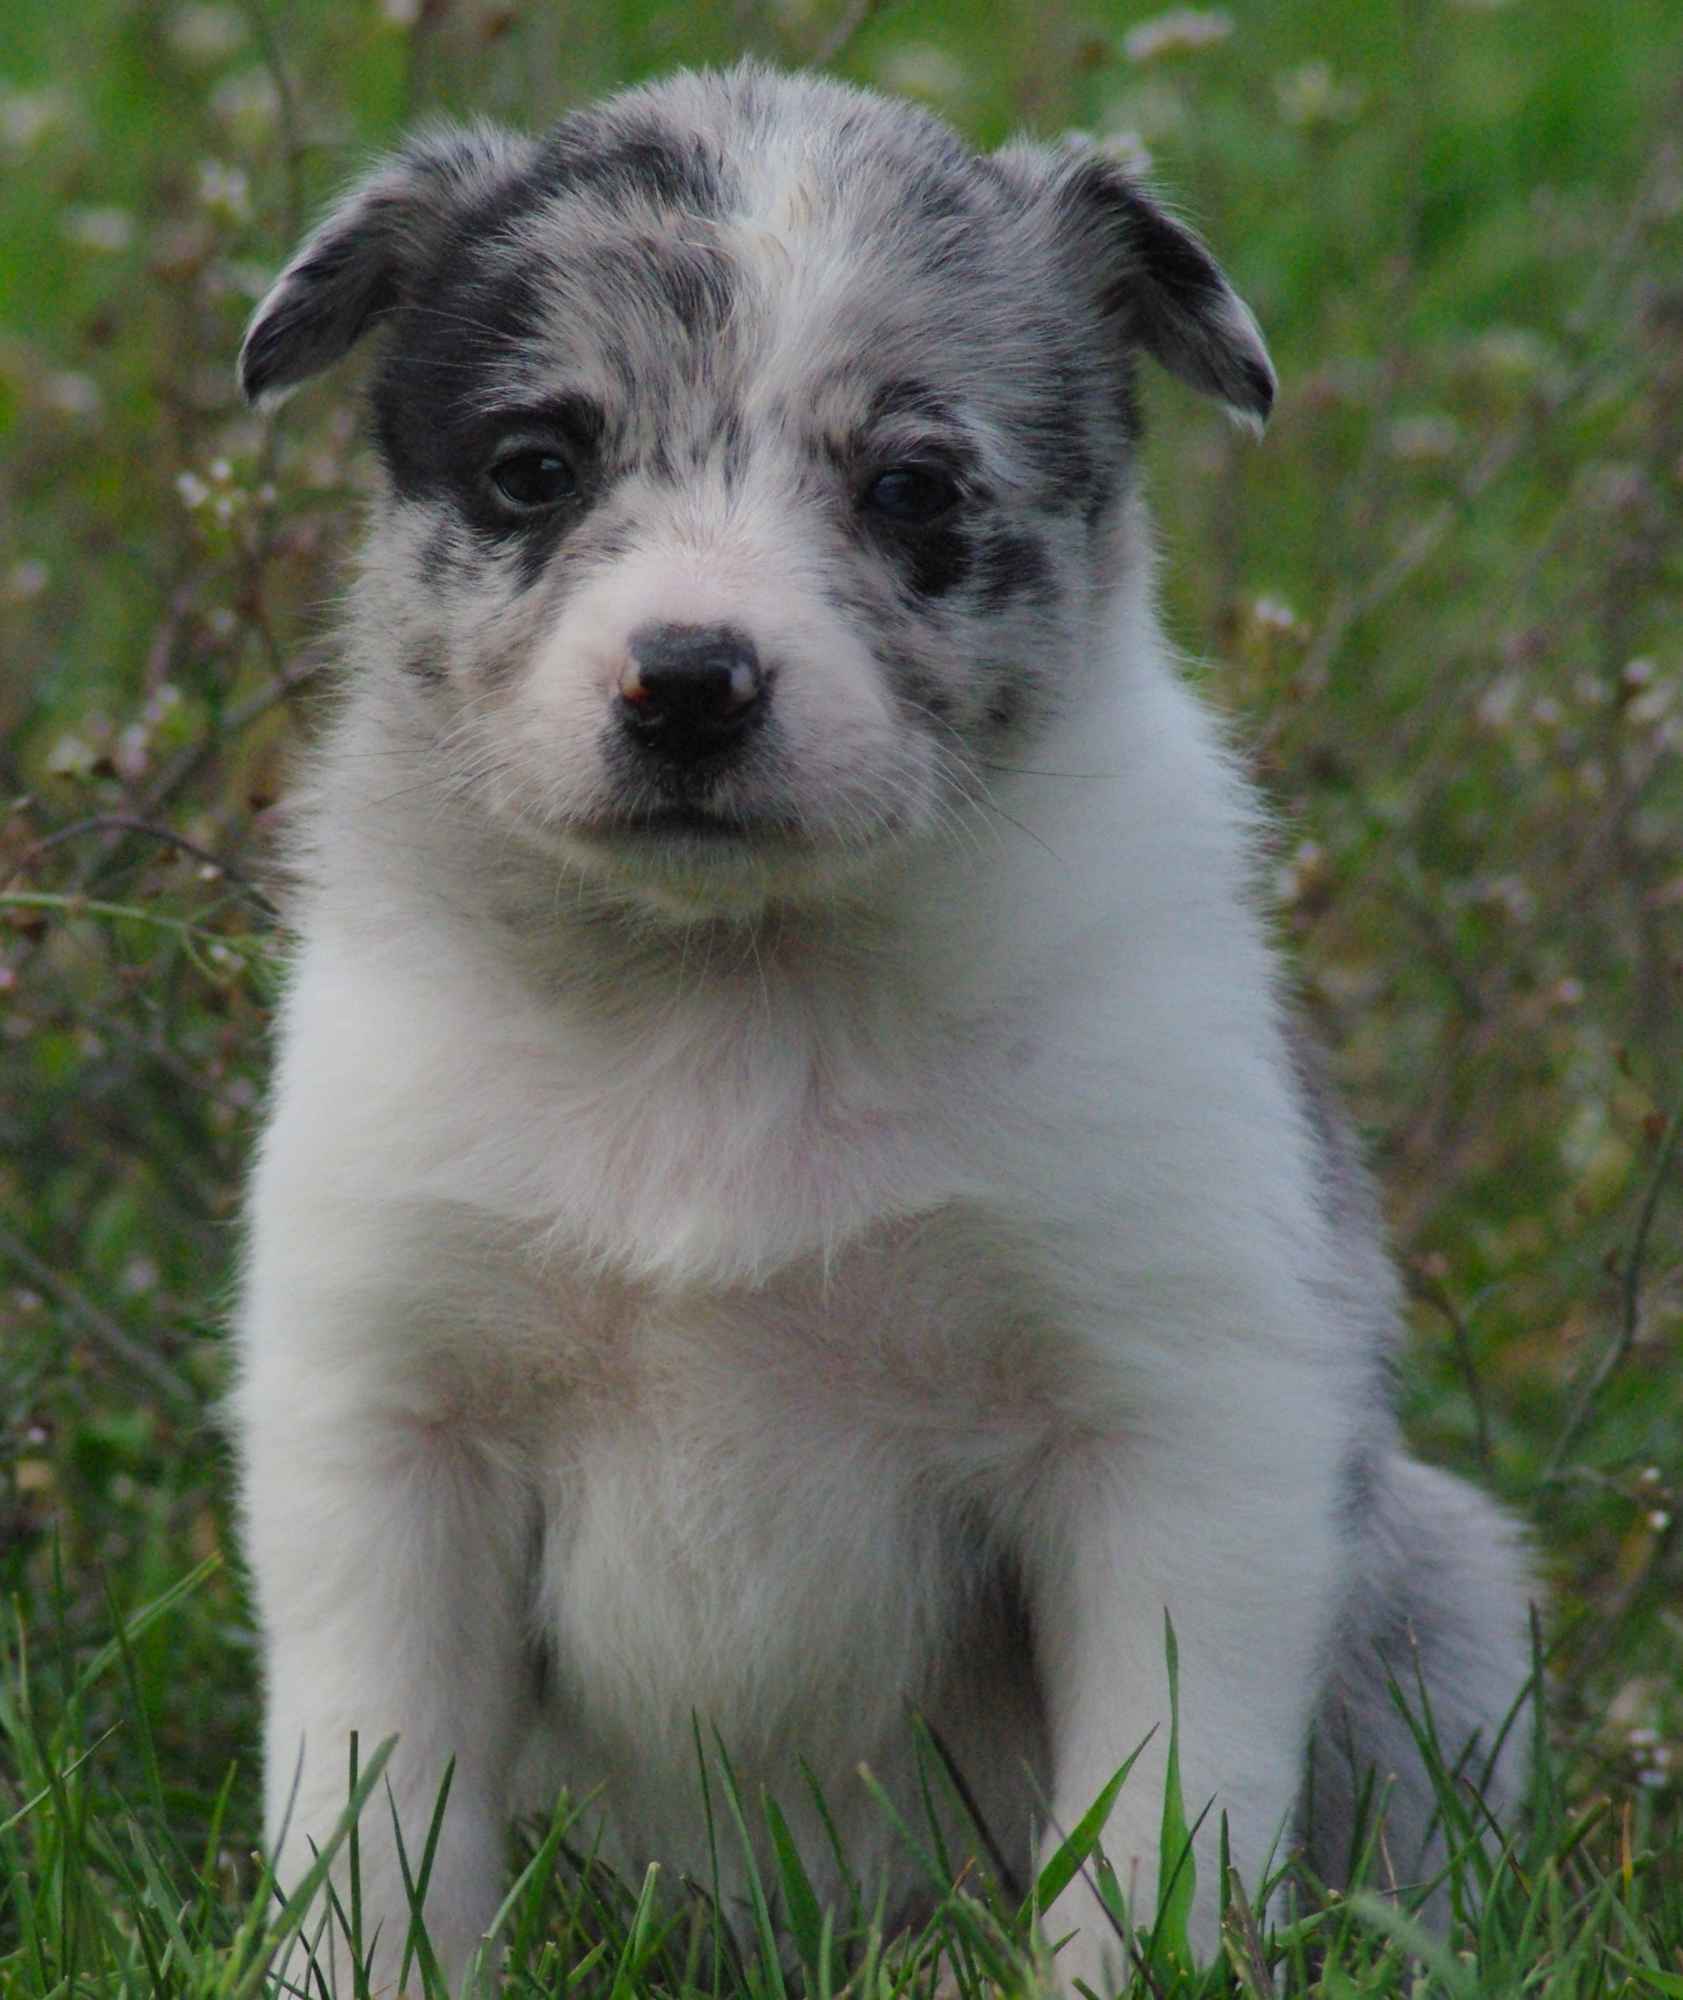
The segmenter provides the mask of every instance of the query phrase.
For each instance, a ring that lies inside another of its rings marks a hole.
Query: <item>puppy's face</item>
[[[377,317],[389,328],[371,399],[385,482],[371,541],[363,650],[407,679],[461,799],[576,867],[668,909],[719,908],[814,892],[958,809],[1082,682],[1093,610],[1112,577],[1130,433],[1132,351],[1141,345],[1248,416],[1266,413],[1273,380],[1254,325],[1199,245],[1092,154],[975,155],[926,114],[826,84],[747,71],[682,78],[568,119],[541,143],[475,130],[423,139],[374,176],[308,242],[255,316],[241,365],[249,394],[274,393],[326,364]]]

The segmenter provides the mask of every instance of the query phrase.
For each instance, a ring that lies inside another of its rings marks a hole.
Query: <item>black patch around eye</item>
[[[946,523],[911,534],[880,537],[884,545],[891,545],[891,552],[913,591],[922,598],[941,598],[962,586],[972,571],[973,552],[971,537],[956,525]]]
[[[513,550],[520,587],[529,589],[544,573],[559,544],[585,518],[603,486],[607,427],[602,410],[588,397],[569,395],[493,418],[481,418],[475,430],[453,440],[450,492],[480,546],[489,552]]]
[[[569,503],[578,497],[580,490],[578,474],[566,456],[554,450],[537,447],[514,451],[500,456],[486,474],[499,499],[516,512],[544,510]]]
[[[882,522],[912,532],[923,532],[941,520],[958,505],[962,494],[955,478],[942,467],[913,464],[891,467],[875,476],[862,494],[862,505]]]
[[[475,269],[471,246],[458,240],[400,312],[371,384],[374,442],[398,490],[405,498],[418,498],[458,482],[463,472],[464,447],[471,455],[484,425],[469,401],[509,354],[540,336],[549,302],[535,272],[508,269],[489,279]]]
[[[876,545],[891,559],[915,596],[937,599],[960,587],[970,574],[973,554],[972,534],[965,522],[964,490],[958,473],[936,463],[911,462],[883,468],[868,476],[855,501],[858,519]]]

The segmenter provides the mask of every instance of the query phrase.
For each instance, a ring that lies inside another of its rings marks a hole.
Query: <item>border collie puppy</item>
[[[1142,1743],[1104,1842],[1136,1915],[1152,1918],[1168,1729],[1165,1615],[1178,1638],[1181,1775],[1197,1844],[1196,1939],[1216,1945],[1220,1824],[1248,1886],[1292,1837],[1337,1880],[1376,1770],[1401,1880],[1439,1864],[1433,1795],[1386,1681],[1426,1694],[1439,1740],[1502,1806],[1521,1775],[1500,1734],[1527,1678],[1525,1562],[1495,1509],[1400,1451],[1385,1382],[1397,1304],[1371,1193],[1293,1031],[1255,889],[1259,809],[1164,646],[1137,470],[1136,367],[1152,359],[1260,430],[1276,386],[1259,328],[1198,240],[1097,151],[1021,144],[979,156],[922,109],[748,66],[635,89],[531,139],[480,125],[423,132],[346,195],[281,273],[246,334],[241,383],[265,404],[379,333],[369,401],[379,477],[342,630],[342,693],[299,810],[300,888],[273,1103],[252,1190],[236,1402],[247,1540],[267,1659],[269,1832],[291,1888],[345,1808],[348,1738],[399,1740],[359,1841],[376,1986],[395,1981],[409,1918],[394,1824],[416,1869],[447,1765],[454,1773],[425,1908],[441,1964],[463,1984],[503,1892],[508,1817],[565,1785],[591,1800],[609,1858],[711,1877],[694,1741],[719,1735],[747,1798],[776,1794],[822,1890],[840,1890],[801,1769],[817,1777],[853,1869],[906,1918],[926,1886],[857,1768],[918,1808],[914,1713],[928,1718],[1023,1882]],[[1081,1880],[1047,1914],[1061,1980],[1103,1987],[1120,1969],[1114,1930]],[[720,1842],[727,1905],[747,1868]]]

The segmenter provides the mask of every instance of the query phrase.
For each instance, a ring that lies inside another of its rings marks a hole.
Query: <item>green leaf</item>
[[[333,1833],[317,1854],[311,1867],[287,1895],[280,1917],[270,1926],[234,1990],[232,2000],[254,2000],[268,1977],[276,1951],[300,1928],[328,1874],[334,1858],[380,1780],[398,1739],[393,1735],[380,1743],[362,1771]],[[242,1940],[246,1938],[248,1927],[258,1921],[274,1884],[272,1873],[266,1869],[253,1902],[247,1924],[242,1926]]]
[[[1666,1997],[1666,2000],[1683,2000],[1683,1974],[1670,1973],[1641,1965],[1610,1949],[1608,1955],[1625,1968],[1632,1978],[1640,1982],[1649,1991]]]
[[[1105,1786],[1094,1803],[1043,1866],[1027,1901],[1019,1912],[1018,1925],[1026,1928],[1038,1913],[1049,1910],[1095,1852],[1120,1790],[1154,1731],[1145,1738]]]
[[[825,1956],[822,1908],[808,1878],[784,1815],[769,1792],[762,1791],[761,1803],[774,1850],[782,1890],[786,1922],[802,1964],[814,1986],[823,1985]]]
[[[1189,1932],[1197,1878],[1191,1836],[1185,1816],[1178,1756],[1178,1650],[1172,1621],[1165,1609],[1164,1642],[1170,1706],[1170,1726],[1159,1849],[1158,1898],[1152,1945],[1152,1961],[1189,1973],[1195,1963]]]
[[[742,1847],[750,1900],[759,1937],[764,1967],[776,2000],[786,2000],[786,1989],[775,1930],[761,1880],[757,1857],[747,1823],[735,1774],[722,1740],[715,1730],[714,1743],[725,1801]]]

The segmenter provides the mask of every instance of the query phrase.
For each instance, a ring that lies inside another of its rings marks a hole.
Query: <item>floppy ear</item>
[[[431,257],[447,226],[483,206],[512,181],[537,149],[535,143],[482,124],[435,129],[414,139],[368,174],[309,235],[259,304],[247,328],[238,363],[238,383],[249,402],[272,407],[294,386],[341,358],[374,321],[400,303]]]
[[[1054,223],[1074,259],[1073,268],[1095,287],[1100,310],[1126,343],[1145,348],[1168,370],[1198,391],[1217,397],[1238,421],[1260,434],[1276,397],[1276,376],[1257,322],[1196,234],[1148,196],[1120,166],[1092,148],[1076,144],[1055,152],[1021,146],[1001,159],[1009,171],[1034,163],[1043,189],[1053,203]]]

